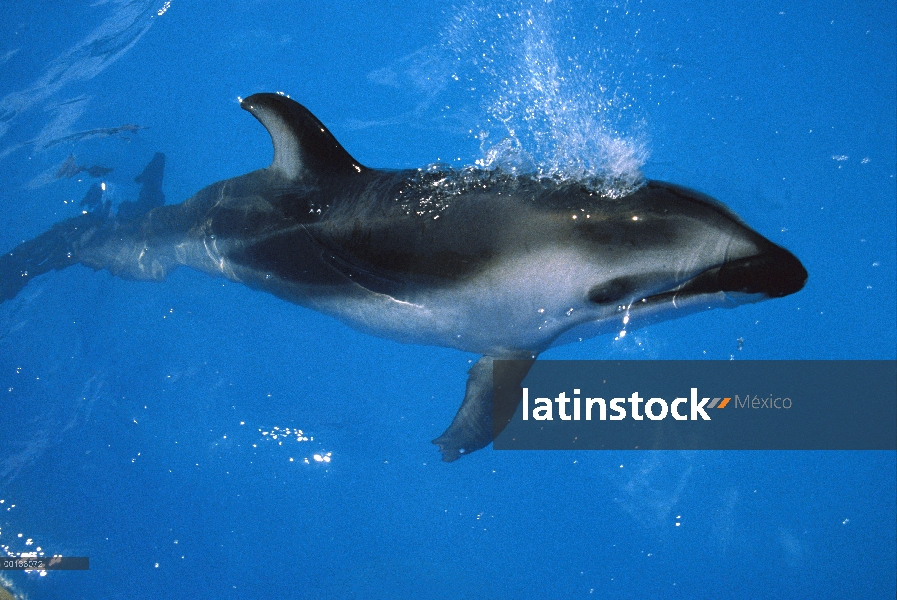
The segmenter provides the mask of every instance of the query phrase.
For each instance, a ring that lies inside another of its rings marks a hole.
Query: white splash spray
[[[614,75],[608,49],[578,47],[572,19],[573,7],[544,0],[517,4],[513,10],[497,10],[491,5],[471,4],[457,10],[443,37],[443,45],[452,52],[454,68],[451,77],[478,98],[485,116],[471,133],[480,139],[482,155],[476,162],[478,167],[559,180],[588,181],[608,197],[622,196],[642,184],[641,168],[648,156],[644,122],[638,117],[636,101],[619,86],[619,78]]]

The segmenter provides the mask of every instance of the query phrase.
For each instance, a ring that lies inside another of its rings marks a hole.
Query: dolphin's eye
[[[618,277],[595,286],[590,289],[588,293],[588,300],[593,303],[598,304],[606,304],[620,301],[630,295],[636,288],[636,283],[634,279],[629,277]]]

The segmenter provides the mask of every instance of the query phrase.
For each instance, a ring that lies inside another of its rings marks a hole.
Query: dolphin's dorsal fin
[[[347,152],[327,129],[308,109],[284,95],[267,93],[259,93],[242,100],[241,107],[254,115],[264,126],[271,136],[274,148],[274,159],[268,168],[293,181],[329,175],[356,175],[367,170]]]

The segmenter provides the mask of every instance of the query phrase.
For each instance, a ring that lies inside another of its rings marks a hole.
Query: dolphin
[[[160,281],[180,265],[232,280],[334,317],[358,330],[402,342],[443,346],[483,355],[470,370],[463,402],[448,429],[435,440],[445,462],[484,447],[492,441],[493,360],[522,359],[527,370],[540,353],[557,344],[644,324],[715,307],[726,307],[794,294],[804,286],[808,274],[796,256],[751,229],[719,201],[677,185],[649,180],[624,193],[610,193],[588,182],[484,170],[441,167],[403,170],[372,169],[356,161],[309,110],[284,95],[263,93],[244,98],[240,104],[266,127],[274,145],[274,159],[266,168],[212,184],[179,205],[161,205],[162,157],[156,156],[143,177],[142,200],[113,215],[108,209],[89,212],[64,221],[0,257],[0,301],[11,299],[35,276],[78,263],[128,279]]]

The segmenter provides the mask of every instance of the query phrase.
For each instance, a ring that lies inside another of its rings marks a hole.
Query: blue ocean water
[[[429,441],[443,431],[459,405],[473,355],[368,337],[324,316],[240,286],[183,269],[161,284],[120,280],[79,266],[37,278],[15,300],[0,305],[0,550],[91,557],[89,572],[1,573],[3,585],[26,598],[545,598],[894,597],[897,592],[897,469],[894,452],[494,452],[490,448],[445,465]],[[544,358],[701,359],[895,359],[897,344],[897,183],[897,10],[893,3],[508,2],[300,3],[287,1],[191,3],[136,0],[5,3],[0,28],[0,249],[5,250],[80,212],[79,202],[95,180],[86,173],[57,178],[65,159],[114,169],[101,178],[112,203],[136,198],[134,178],[157,151],[167,154],[164,191],[170,203],[181,202],[206,184],[265,166],[272,157],[269,136],[237,101],[258,91],[281,91],[308,106],[363,165],[398,168],[428,165],[522,164],[575,173],[600,171],[674,181],[722,199],[756,230],[797,254],[810,273],[806,289],[784,299],[701,314],[553,349]]]

